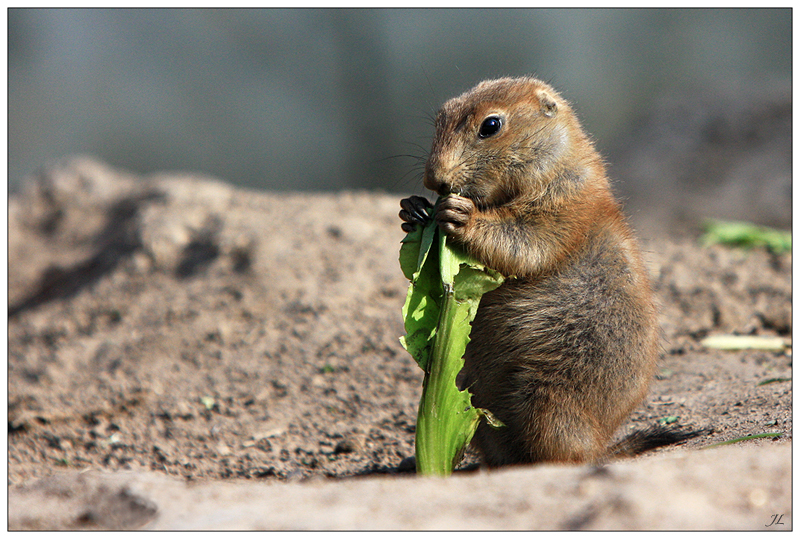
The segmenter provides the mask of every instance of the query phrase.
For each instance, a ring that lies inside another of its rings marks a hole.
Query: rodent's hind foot
[[[400,201],[401,209],[399,216],[403,222],[401,225],[402,230],[408,233],[414,231],[418,224],[425,225],[430,221],[431,217],[429,211],[434,205],[425,198],[420,196],[413,195]]]

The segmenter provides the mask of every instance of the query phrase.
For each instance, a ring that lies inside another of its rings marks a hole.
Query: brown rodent
[[[633,235],[610,188],[603,163],[570,107],[550,86],[534,78],[506,78],[487,81],[445,103],[436,118],[436,132],[424,174],[424,185],[443,197],[433,216],[442,231],[481,262],[510,278],[499,288],[483,296],[473,327],[459,384],[473,392],[472,404],[491,412],[506,425],[497,429],[483,422],[472,440],[489,466],[545,461],[591,462],[611,453],[635,452],[689,437],[687,433],[674,436],[659,428],[641,432],[609,449],[615,430],[644,397],[654,373],[659,347],[659,332],[649,280]],[[401,201],[404,231],[426,220],[430,203],[420,196]]]

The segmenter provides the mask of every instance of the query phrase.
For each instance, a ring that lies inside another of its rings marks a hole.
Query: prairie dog
[[[546,461],[584,462],[596,460],[610,453],[649,449],[662,431],[630,436],[631,444],[608,448],[614,432],[645,395],[656,366],[660,334],[649,280],[633,235],[610,188],[603,162],[569,105],[550,86],[534,78],[506,78],[484,82],[444,104],[435,120],[436,131],[424,174],[424,186],[443,197],[433,216],[441,230],[482,263],[510,277],[501,287],[483,296],[473,327],[459,384],[471,390],[473,406],[488,409],[507,426],[496,429],[482,422],[472,440],[489,466]],[[400,216],[406,232],[425,220],[432,204],[417,196],[402,200]]]

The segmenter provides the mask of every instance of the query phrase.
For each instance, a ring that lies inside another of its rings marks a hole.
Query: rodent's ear
[[[542,113],[548,117],[555,117],[558,108],[555,100],[547,91],[543,90],[539,90],[537,93],[541,106]]]

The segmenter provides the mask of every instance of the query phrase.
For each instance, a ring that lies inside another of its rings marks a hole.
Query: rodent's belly
[[[652,369],[655,329],[647,308],[629,288],[626,270],[613,273],[608,266],[588,263],[536,281],[510,281],[483,297],[475,320],[465,359],[464,383],[472,388],[475,406],[489,407],[520,398],[520,393],[534,394],[537,387],[550,387],[582,394],[589,399],[606,400],[611,393],[618,396],[637,389],[641,384],[640,378]]]
[[[614,431],[643,396],[653,373],[657,348],[655,324],[646,306],[625,288],[624,275],[615,276],[603,271],[577,271],[534,282],[510,281],[482,298],[466,353],[462,386],[471,389],[473,406],[487,409],[506,426],[496,429],[481,423],[473,441],[490,465],[496,465],[547,460],[584,461],[597,457],[604,451]]]

